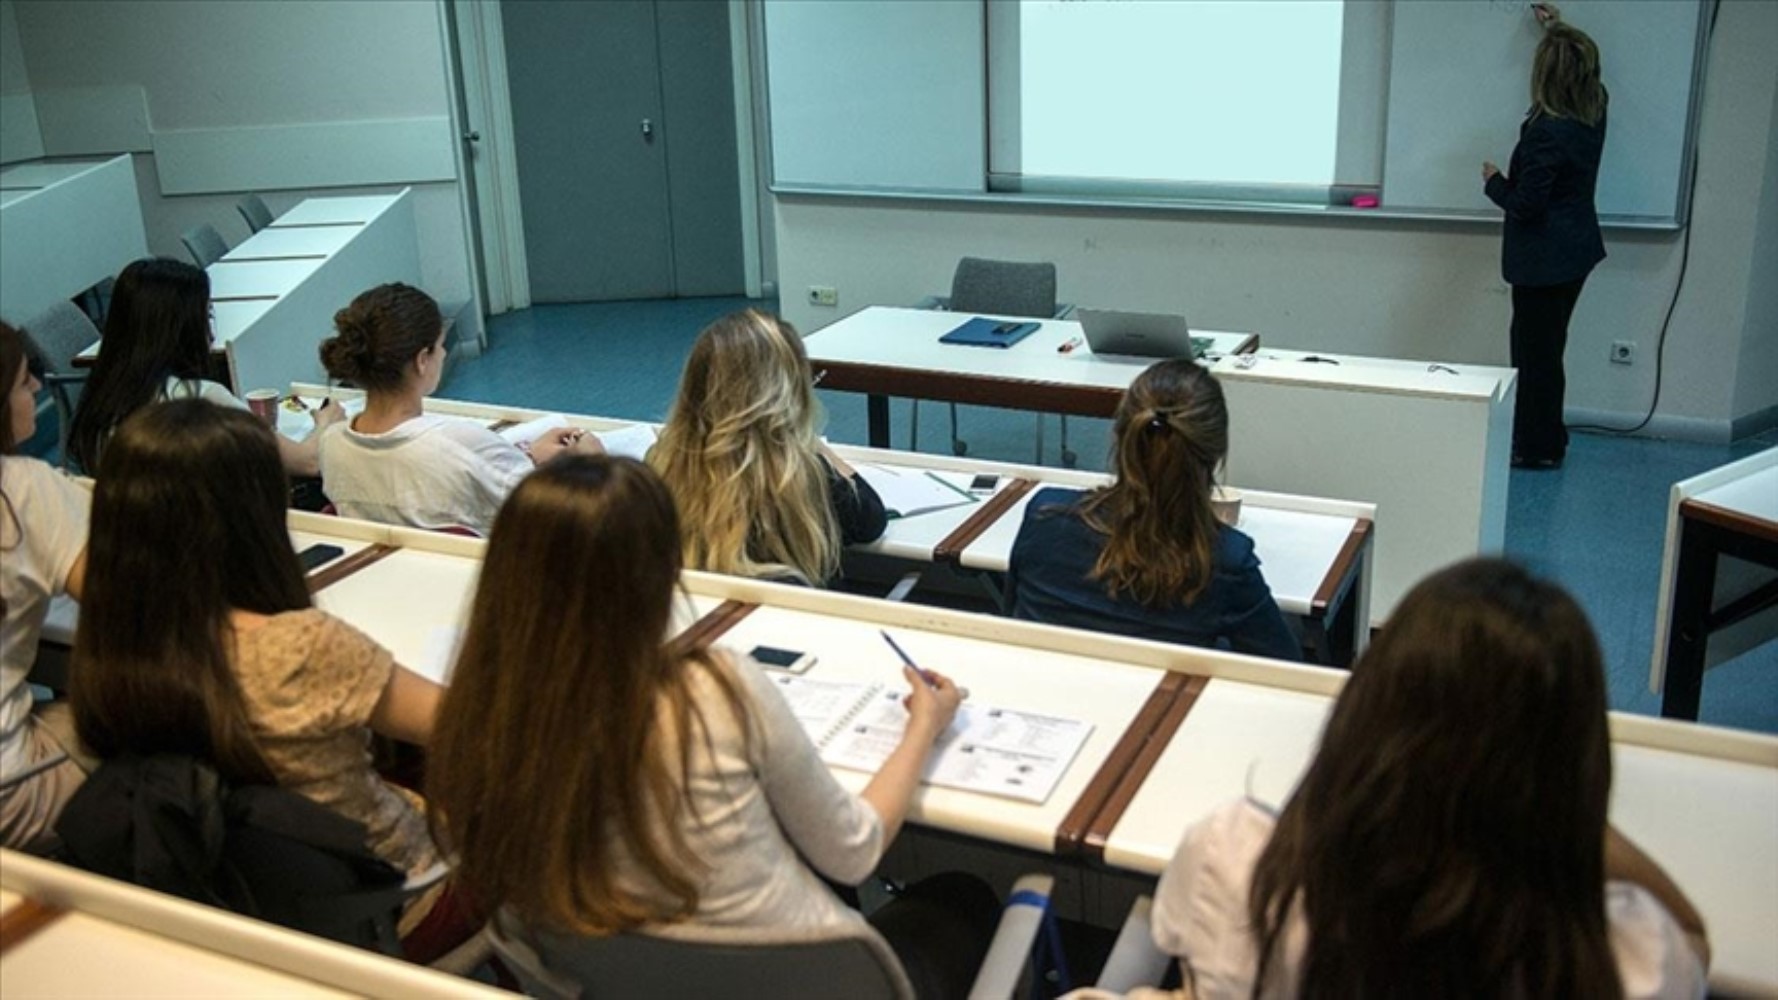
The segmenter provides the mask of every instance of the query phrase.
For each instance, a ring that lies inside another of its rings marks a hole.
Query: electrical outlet
[[[1621,340],[1612,342],[1608,359],[1615,364],[1630,365],[1634,363],[1635,358],[1636,346],[1634,342]]]
[[[808,301],[812,305],[832,307],[837,306],[838,296],[837,289],[831,286],[811,285],[808,289]]]

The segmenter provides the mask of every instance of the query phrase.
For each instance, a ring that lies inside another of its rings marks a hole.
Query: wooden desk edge
[[[933,553],[933,563],[957,563],[965,549],[991,527],[1022,498],[1040,485],[1034,480],[1020,478],[988,499],[961,524],[935,546]]]
[[[308,586],[311,594],[317,593],[369,566],[399,551],[401,547],[382,543],[374,543],[312,574],[308,579]]]
[[[879,395],[1002,407],[1028,411],[1105,418],[1113,416],[1124,389],[896,367],[864,363],[811,358],[811,368],[822,376],[821,388]]]
[[[1371,520],[1360,517],[1353,526],[1329,570],[1311,601],[1311,616],[1319,618],[1327,614],[1328,609],[1355,580],[1363,551],[1370,540],[1373,524]]]
[[[1734,532],[1771,542],[1778,542],[1778,523],[1698,499],[1686,498],[1679,503],[1680,518],[1695,520]]]
[[[33,898],[26,896],[15,906],[0,915],[0,956],[4,954],[36,933],[68,914],[67,910],[43,903]]]
[[[1111,834],[1146,781],[1159,759],[1211,680],[1203,676],[1188,676],[1134,759],[1091,822],[1082,839],[1081,853],[1093,861],[1101,861]]]
[[[1055,834],[1054,853],[1060,856],[1077,855],[1100,813],[1138,762],[1144,749],[1179,697],[1193,679],[1184,674],[1168,673],[1162,678],[1062,820]]]

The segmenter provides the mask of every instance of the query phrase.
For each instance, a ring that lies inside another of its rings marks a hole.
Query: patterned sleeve
[[[389,683],[396,665],[392,653],[346,622],[317,611],[318,634],[306,667],[309,675],[305,700],[319,730],[332,731],[344,728],[368,726],[372,714]]]

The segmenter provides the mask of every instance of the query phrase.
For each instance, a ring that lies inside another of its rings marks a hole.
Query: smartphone
[[[756,646],[749,652],[751,657],[765,667],[797,674],[804,673],[815,664],[816,659],[814,655],[798,651],[766,646]]]
[[[1010,321],[999,323],[994,327],[992,332],[997,335],[1009,335],[1019,330],[1024,324],[1020,322]]]
[[[341,556],[345,550],[335,545],[318,543],[309,546],[298,553],[298,559],[305,573],[311,572],[320,566]]]
[[[1000,477],[995,474],[977,474],[971,482],[969,488],[970,492],[993,492],[996,488]]]

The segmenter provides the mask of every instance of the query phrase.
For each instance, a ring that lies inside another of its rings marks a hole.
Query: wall
[[[1766,133],[1764,184],[1755,225],[1756,234],[1748,281],[1748,297],[1734,399],[1735,418],[1749,427],[1768,426],[1778,419],[1778,353],[1778,93],[1773,96],[1770,125]]]
[[[211,222],[234,244],[247,233],[233,206],[240,191],[259,190],[276,212],[310,196],[415,189],[423,283],[440,300],[465,302],[472,294],[464,215],[457,195],[449,94],[437,0],[380,0],[374,4],[291,0],[275,3],[168,0],[65,3],[52,0],[10,0],[50,156],[135,151],[150,249],[155,253],[183,257],[178,233],[199,222]],[[468,336],[479,335],[479,316],[465,316]]]
[[[905,304],[948,288],[954,262],[963,255],[1055,260],[1059,268],[1061,297],[1074,303],[1184,312],[1195,326],[1256,331],[1271,345],[1470,363],[1506,364],[1510,298],[1498,272],[1499,226],[1365,220],[1366,224],[1294,216],[1188,213],[785,196],[774,199],[780,287],[785,315],[807,332],[869,304]],[[1759,223],[1776,213],[1765,174],[1775,129],[1771,108],[1778,82],[1778,3],[1726,0],[1709,60],[1699,139],[1699,169],[1689,270],[1668,340],[1660,409],[1649,429],[1666,434],[1726,440],[1734,420],[1778,404],[1778,379],[1749,377],[1746,393],[1735,391],[1741,360],[1769,358],[1773,310],[1769,265],[1758,282],[1750,264]],[[1573,321],[1569,351],[1569,419],[1633,425],[1653,394],[1657,337],[1682,262],[1680,233],[1607,232],[1609,257],[1589,282]],[[806,288],[815,283],[839,288],[839,310],[807,305]],[[1609,345],[1617,339],[1637,343],[1637,363],[1629,367],[1608,363]]]
[[[12,0],[0,0],[0,164],[41,157],[43,150],[36,112]]]

